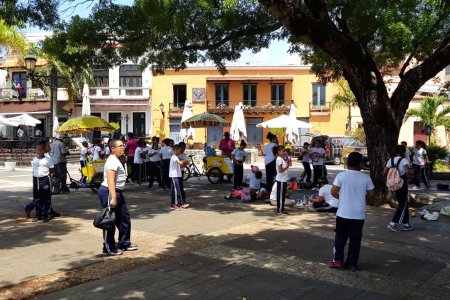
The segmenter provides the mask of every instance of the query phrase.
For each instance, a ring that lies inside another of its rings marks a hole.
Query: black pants
[[[127,156],[127,160],[125,168],[127,171],[128,173],[128,168],[129,166],[130,170],[128,174],[127,179],[133,178],[134,174],[134,156]]]
[[[161,188],[161,165],[160,161],[156,162],[154,162],[150,161],[150,165],[148,175],[149,187],[153,187],[153,184],[155,180],[159,183],[159,184]]]
[[[311,178],[311,169],[310,164],[311,163],[302,161],[302,163],[304,170],[302,174],[301,175],[300,180],[303,180],[305,177],[306,175],[306,181],[309,182],[310,182]]]
[[[265,164],[266,174],[266,182],[267,190],[270,191],[272,190],[272,187],[274,183],[274,179],[276,175],[276,160],[273,160],[273,161],[266,165]]]
[[[59,163],[54,165],[55,170],[55,174],[58,180],[58,182],[57,184],[61,186],[61,190],[63,191],[67,191],[68,190],[67,183],[67,172],[68,174],[67,167],[67,162],[61,162]]]
[[[117,200],[117,204],[114,209],[116,218],[116,226],[119,230],[118,243],[118,248],[125,249],[131,245],[130,237],[131,233],[131,223],[130,216],[125,200],[124,196],[120,190],[116,190]],[[117,249],[116,246],[114,237],[115,233],[115,228],[108,230],[103,230],[103,239],[104,237],[103,251],[106,252],[111,251]],[[102,208],[107,207],[109,203],[109,191],[107,187],[101,186],[98,191],[98,195]]]
[[[33,196],[35,207],[36,214],[36,218],[41,219],[45,219],[49,218],[49,215],[51,207],[51,196],[50,181],[48,176],[43,177],[33,177],[33,180],[36,181],[33,185]]]
[[[315,202],[313,203],[313,207],[315,208],[317,212],[329,212],[336,213],[338,208],[337,207],[333,207],[331,206],[327,203],[323,201],[324,202]]]
[[[161,162],[161,187],[164,188],[170,188],[171,186],[171,180],[169,177],[170,159],[163,159]]]
[[[285,200],[287,188],[287,182],[285,182],[275,181],[277,185],[277,193],[276,197],[277,201],[277,212],[281,212],[284,211]]]
[[[420,187],[420,178],[418,177],[421,177],[426,187],[430,187],[430,185],[428,179],[426,175],[426,166],[422,168],[421,167],[420,165],[413,164],[413,180],[414,184],[418,187]]]
[[[243,163],[233,163],[233,173],[234,171],[233,180],[233,189],[238,189],[242,187],[243,179]]]
[[[360,252],[362,236],[362,231],[365,220],[349,219],[338,217],[336,218],[335,239],[333,251],[334,253],[334,260],[344,261],[344,249],[348,239],[349,243],[347,258],[346,263],[350,266],[357,266],[358,261]]]
[[[409,223],[408,199],[408,189],[407,176],[403,176],[401,177],[405,180],[402,186],[399,190],[395,191],[395,195],[398,203],[398,205],[393,218],[392,222],[397,224],[398,223],[406,224]]]
[[[316,186],[318,182],[318,178],[321,177],[326,177],[327,175],[327,171],[325,165],[313,165],[314,175],[313,182],[313,186]]]
[[[183,193],[180,185],[180,182],[182,182],[182,178],[180,177],[172,177],[174,178],[170,178],[172,182],[171,199],[171,205],[175,205],[178,206],[182,205],[182,201],[184,190]]]
[[[131,178],[133,181],[137,181],[138,184],[141,184],[142,179],[144,171],[144,164],[139,164],[133,163],[133,174]]]

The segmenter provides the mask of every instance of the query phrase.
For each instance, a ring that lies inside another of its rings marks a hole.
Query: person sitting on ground
[[[319,189],[319,193],[317,197],[309,199],[313,202],[313,206],[317,212],[331,212],[336,213],[339,205],[339,200],[331,195],[331,191],[332,185],[328,184],[328,180],[324,177],[320,177],[318,180]]]

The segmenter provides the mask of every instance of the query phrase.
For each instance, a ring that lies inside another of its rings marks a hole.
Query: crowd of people
[[[176,144],[169,138],[161,140],[154,136],[149,144],[145,139],[136,139],[133,133],[128,133],[127,138],[113,139],[106,144],[96,139],[90,148],[88,142],[83,142],[80,157],[80,167],[85,167],[89,160],[97,161],[106,159],[104,170],[104,178],[98,191],[98,196],[102,207],[108,207],[116,212],[116,226],[119,232],[117,244],[115,240],[115,228],[103,231],[103,254],[110,256],[120,255],[125,251],[137,250],[138,246],[131,242],[131,220],[124,196],[124,190],[126,183],[132,184],[147,181],[150,189],[155,190],[154,182],[157,182],[161,191],[170,190],[171,196],[170,209],[178,211],[189,207],[183,185],[183,168],[189,164],[189,159],[184,153],[187,145],[183,142]],[[318,195],[307,199],[317,211],[336,213],[336,224],[333,260],[327,264],[332,268],[347,268],[355,272],[358,261],[365,215],[366,201],[374,195],[374,186],[369,176],[361,171],[363,160],[361,153],[353,152],[348,155],[348,170],[337,175],[332,184],[328,184],[327,171],[324,163],[326,152],[318,140],[312,148],[307,141],[300,150],[300,158],[303,168],[299,181],[305,181],[310,187],[318,189]],[[257,166],[252,166],[244,181],[244,163],[246,159],[246,143],[243,139],[236,148],[236,142],[231,139],[227,131],[218,146],[222,156],[230,159],[233,164],[233,190],[248,186],[251,193],[258,193],[262,187],[275,193],[277,215],[288,215],[285,205],[290,178],[289,170],[292,166],[292,160],[284,146],[279,144],[277,136],[269,132],[267,138],[269,142],[263,149],[266,183],[261,182],[263,175]],[[33,160],[33,202],[26,206],[26,211],[29,216],[32,209],[36,210],[34,221],[48,221],[59,214],[53,211],[51,203],[50,177],[53,173],[60,178],[61,192],[69,192],[65,178],[67,171],[67,148],[58,135],[50,146],[47,142],[40,142],[36,149],[36,156]],[[386,174],[393,168],[397,170],[403,183],[395,191],[398,206],[393,217],[387,227],[392,231],[405,231],[414,229],[409,223],[408,200],[408,176],[411,157],[413,164],[413,183],[419,188],[419,178],[422,178],[426,188],[430,186],[424,170],[427,162],[426,144],[418,140],[414,149],[414,153],[410,154],[404,142],[395,147],[393,157],[386,162]],[[205,144],[205,157],[215,155],[215,150]],[[344,263],[344,247],[348,240],[349,245],[347,258]]]

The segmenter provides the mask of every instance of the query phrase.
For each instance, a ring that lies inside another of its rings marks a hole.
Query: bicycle
[[[188,155],[191,161],[188,166],[182,169],[183,181],[185,181],[189,179],[191,177],[197,177],[199,181],[200,180],[200,176],[206,176],[204,164],[201,172],[195,163],[193,159],[194,155]]]

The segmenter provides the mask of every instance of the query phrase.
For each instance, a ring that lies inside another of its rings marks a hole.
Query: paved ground
[[[154,299],[158,298],[231,299],[327,299],[378,299],[409,298],[447,299],[450,292],[450,220],[442,217],[435,223],[415,217],[412,221],[415,231],[397,233],[389,232],[385,227],[394,212],[388,208],[368,207],[360,263],[361,271],[354,274],[329,269],[323,264],[332,257],[334,215],[312,213],[303,209],[292,208],[289,216],[277,217],[270,206],[262,203],[244,204],[237,201],[226,201],[223,197],[230,186],[226,184],[212,185],[205,180],[190,179],[186,184],[186,192],[193,207],[179,212],[168,210],[169,195],[162,191],[148,191],[145,185],[129,187],[126,195],[132,218],[132,241],[138,243],[141,249],[116,258],[101,257],[101,232],[92,226],[92,219],[98,209],[98,199],[88,189],[54,197],[54,206],[64,216],[47,223],[32,223],[22,217],[24,204],[29,201],[31,194],[30,169],[20,169],[13,173],[0,170],[0,266],[0,298],[15,298],[41,294],[40,299]],[[50,282],[47,287],[26,291],[24,282]],[[425,193],[448,200],[448,194],[433,190]],[[330,166],[331,178],[342,169]],[[66,289],[47,294],[61,288],[55,288],[57,282]],[[94,276],[106,270],[108,275]],[[294,167],[293,176],[301,169]]]

